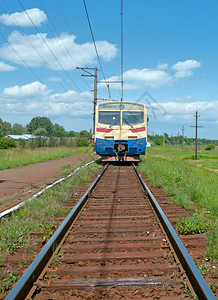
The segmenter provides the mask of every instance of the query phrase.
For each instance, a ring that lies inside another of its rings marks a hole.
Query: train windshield
[[[143,112],[123,111],[122,114],[122,125],[136,125],[142,123],[144,123],[144,114]]]
[[[142,111],[144,110],[144,106],[142,104],[132,103],[121,103],[123,102],[118,103],[114,102],[116,103],[111,102],[113,103],[108,103],[100,104],[99,107],[99,111],[104,110],[126,110],[131,111],[133,110],[138,111]]]
[[[120,112],[118,111],[99,111],[99,123],[110,125],[120,125]]]

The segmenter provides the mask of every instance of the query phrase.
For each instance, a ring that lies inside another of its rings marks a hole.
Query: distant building
[[[147,141],[146,147],[152,147],[152,144],[151,143]]]
[[[31,134],[23,134],[21,135],[8,135],[4,137],[7,138],[17,141],[19,141],[19,139],[28,140],[34,139],[37,137]]]

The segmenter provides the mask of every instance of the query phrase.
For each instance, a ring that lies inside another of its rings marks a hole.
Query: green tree
[[[49,118],[45,117],[36,117],[32,119],[29,124],[27,124],[28,131],[33,134],[38,128],[44,128],[46,131],[48,136],[51,136],[53,132],[53,128],[54,126],[52,122],[51,122]]]
[[[86,138],[92,138],[92,133],[89,132],[85,130],[82,130],[83,134],[83,137]]]
[[[60,124],[55,123],[53,127],[53,135],[56,137],[65,137],[67,136],[67,132],[65,131],[64,127],[59,125]]]
[[[4,135],[4,129],[2,124],[0,122],[0,137],[4,137],[5,133]]]
[[[4,121],[2,125],[3,125],[4,134],[6,135],[11,134],[12,134],[12,125],[10,123],[5,121],[5,123]]]
[[[8,138],[6,138],[2,137],[1,139],[0,137],[0,149],[3,149],[16,148],[16,143],[15,141]]]
[[[87,140],[86,138],[79,138],[77,141],[77,146],[80,147],[86,147],[90,145],[90,144]]]
[[[36,140],[37,146],[40,147],[44,146],[44,144],[45,138],[48,134],[45,128],[39,127],[32,133],[37,136],[39,137]]]
[[[24,132],[25,134],[25,127],[24,129],[23,125],[16,123],[15,123],[12,128],[12,134],[19,135],[23,134]]]
[[[158,146],[162,145],[162,137],[158,135],[155,135],[154,141],[157,146]]]
[[[69,137],[78,137],[79,138],[80,137],[80,133],[73,131],[69,131],[68,134]]]

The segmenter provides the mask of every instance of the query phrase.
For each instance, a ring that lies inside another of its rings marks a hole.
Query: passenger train
[[[96,153],[102,156],[102,161],[140,161],[139,155],[145,153],[147,138],[147,113],[145,104],[123,101],[109,101],[111,102],[106,102],[96,105],[95,120],[95,139]]]

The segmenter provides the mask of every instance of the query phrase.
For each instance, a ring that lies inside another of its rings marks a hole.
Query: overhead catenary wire
[[[0,30],[0,34],[2,37],[8,44],[13,50],[23,63],[33,74],[38,80],[40,83],[47,86],[42,80],[34,71],[26,62],[20,55],[17,51],[12,45],[1,32]],[[59,100],[57,96],[57,95],[54,94],[52,90],[48,89],[48,90],[53,96]]]
[[[20,0],[18,0],[18,1],[25,13],[36,30],[40,36],[46,46],[47,47],[54,58],[56,62],[57,62],[60,67],[64,72],[69,79],[78,90],[82,93],[82,91],[78,86],[72,79],[58,59],[54,53],[51,48],[48,44],[43,36],[40,32],[30,16],[26,10],[24,6]]]
[[[109,97],[111,100],[111,95],[109,87],[109,85],[106,80],[102,65],[100,59],[97,48],[93,33],[90,20],[87,8],[85,1],[86,0],[83,0],[83,2],[87,18],[91,34],[94,46],[96,53],[96,54],[99,64],[104,80],[104,81],[106,85],[108,90]]]
[[[59,34],[57,29],[54,23],[48,13],[46,9],[44,4],[43,4],[41,0],[39,0],[40,3],[50,22],[54,30],[61,42],[63,46],[66,51],[68,59],[68,60],[72,65],[72,63],[76,66],[78,65],[72,55],[67,47],[67,46],[61,35]],[[86,80],[85,82],[89,89],[90,88],[90,84],[89,86]],[[64,19],[65,21],[65,23],[68,28],[69,31],[70,29],[66,23],[66,20]],[[61,8],[58,4],[59,10],[60,12]],[[64,17],[62,13],[62,18],[64,18]],[[80,69],[81,73],[83,72]],[[71,59],[72,62],[71,63],[70,60]],[[33,0],[34,2],[36,1],[34,0]]]
[[[9,8],[5,2],[6,1],[3,1],[5,6],[6,7],[8,11],[11,15],[8,15],[9,19],[10,19],[14,26],[16,26],[17,30],[21,33],[28,43],[31,44],[32,47],[36,52],[41,59],[45,64],[47,63],[46,61],[35,46],[34,44],[29,37],[29,36],[26,35],[22,29],[22,28],[19,24],[16,19],[12,14],[11,10]],[[48,69],[50,70],[54,77],[63,89],[66,93],[67,91],[62,82],[58,80],[59,77],[56,71],[52,69],[47,65]],[[8,45],[14,50],[11,46],[11,44]],[[4,10],[1,7],[2,11]],[[23,61],[24,61],[23,57],[22,60]],[[13,17],[13,20],[12,18]]]

